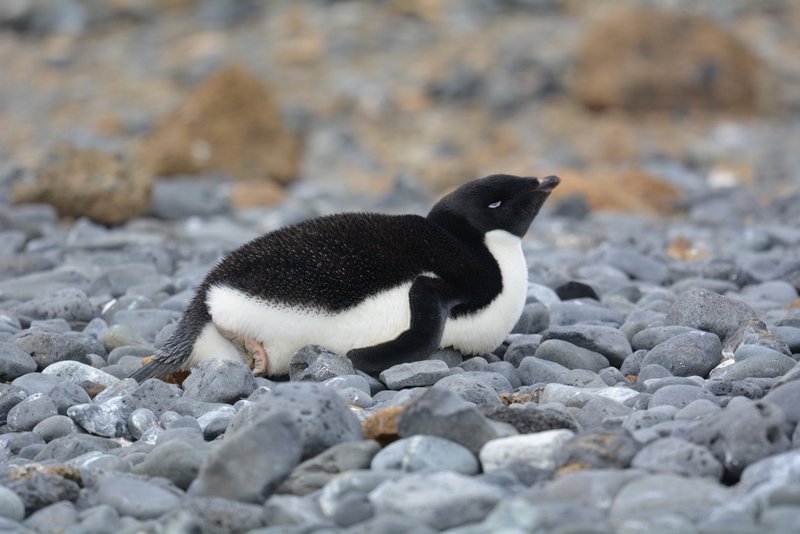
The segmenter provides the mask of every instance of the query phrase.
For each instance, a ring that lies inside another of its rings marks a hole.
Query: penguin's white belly
[[[339,354],[345,354],[351,349],[372,346],[395,338],[410,327],[410,309],[408,293],[412,282],[407,282],[368,298],[352,308],[335,313],[311,307],[290,306],[283,303],[266,301],[226,286],[214,286],[209,289],[206,301],[213,323],[207,325],[195,343],[192,355],[186,366],[190,367],[205,359],[214,358],[242,360],[239,350],[218,331],[213,325],[246,338],[252,338],[262,343],[268,358],[267,374],[272,375],[288,374],[290,360],[296,351],[309,344],[317,344]],[[486,307],[473,314],[446,321],[440,347],[453,347],[466,354],[479,354],[488,352],[500,345],[519,318],[525,303],[528,273],[519,238],[501,229],[486,233],[485,243],[499,265],[503,282],[502,292]]]
[[[497,348],[504,340],[521,316],[526,301],[528,277],[527,265],[522,251],[520,238],[503,230],[495,230],[485,234],[485,244],[498,263],[501,271],[503,284],[502,291],[488,306],[472,314],[455,319],[450,319],[446,322],[441,347],[453,347],[465,354],[484,354]]]
[[[350,309],[335,313],[310,307],[292,306],[255,298],[230,287],[218,286],[211,287],[206,300],[214,325],[244,337],[253,338],[261,342],[268,356],[268,375],[288,373],[290,360],[296,351],[309,344],[317,344],[339,354],[345,354],[353,348],[371,346],[394,338],[410,327],[410,308],[408,295],[411,281],[368,298]],[[195,344],[191,366],[206,358],[220,357],[231,359],[241,359],[236,348],[209,324]],[[220,340],[230,347],[223,350]]]

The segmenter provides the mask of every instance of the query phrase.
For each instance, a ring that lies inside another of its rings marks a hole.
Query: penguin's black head
[[[441,199],[430,211],[428,219],[443,226],[454,234],[464,236],[473,235],[482,236],[493,230],[504,230],[521,238],[525,234],[551,192],[561,182],[557,176],[549,176],[544,178],[522,177],[507,175],[494,175],[464,184]]]

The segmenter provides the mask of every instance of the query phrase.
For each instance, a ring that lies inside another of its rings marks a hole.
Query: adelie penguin
[[[425,359],[439,348],[452,347],[466,355],[485,354],[500,345],[520,317],[526,299],[528,272],[520,241],[552,191],[561,180],[553,175],[542,179],[494,175],[465,184],[436,203],[427,216],[348,213],[317,218],[273,231],[253,240],[228,255],[204,278],[173,335],[148,364],[130,376],[140,381],[152,377],[162,378],[176,370],[189,368],[208,358],[243,360],[252,354],[254,375],[287,375],[291,358],[304,345],[317,344],[339,354],[346,354],[358,369],[375,373],[397,364]]]

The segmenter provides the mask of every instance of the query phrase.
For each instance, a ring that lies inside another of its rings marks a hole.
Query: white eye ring
[[[493,209],[499,207],[502,203],[502,201],[497,201],[497,202],[490,204],[488,207]]]

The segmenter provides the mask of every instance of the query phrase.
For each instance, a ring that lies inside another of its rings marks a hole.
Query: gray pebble
[[[520,379],[524,385],[531,385],[539,383],[546,383],[557,382],[562,375],[570,370],[565,367],[557,363],[530,356],[525,358],[521,361],[517,370]]]
[[[82,273],[72,269],[65,269],[31,273],[19,276],[9,280],[0,281],[0,294],[6,300],[12,300],[27,301],[36,297],[41,294],[52,293],[64,289],[74,289],[85,291],[89,285],[89,279]]]
[[[673,406],[680,409],[699,399],[706,399],[714,403],[715,396],[703,388],[689,385],[667,385],[654,392],[652,397],[649,402],[648,409],[659,406],[666,405]]]
[[[179,492],[174,489],[167,489],[153,482],[132,478],[125,478],[108,475],[99,477],[87,489],[83,498],[88,505],[95,506],[104,504],[113,507],[120,516],[131,516],[140,520],[154,519],[177,508],[180,504]]]
[[[375,403],[371,396],[358,388],[344,388],[336,391],[336,393],[344,400],[346,404],[360,408],[365,409],[371,408]]]
[[[29,431],[42,421],[58,414],[57,408],[55,402],[48,396],[42,393],[34,393],[15,405],[9,412],[7,418],[7,423],[10,430],[15,431]]]
[[[372,470],[398,470],[411,473],[426,473],[447,470],[473,476],[479,472],[479,465],[476,457],[470,450],[461,445],[446,439],[433,436],[414,436],[393,442],[384,448],[373,457],[371,464]]]
[[[366,377],[353,374],[355,375],[344,375],[331,378],[325,381],[324,384],[335,391],[351,388],[356,388],[368,395],[372,395],[370,384]]]
[[[619,368],[623,362],[632,353],[630,342],[619,330],[607,326],[585,325],[574,325],[570,326],[557,326],[549,328],[543,335],[542,341],[553,339],[563,340],[583,348],[600,354],[607,358],[611,365]]]
[[[606,383],[597,374],[585,369],[573,369],[559,376],[558,383],[573,386],[587,388],[603,388],[607,387]]]
[[[424,360],[415,362],[401,364],[393,366],[386,370],[380,373],[380,380],[389,388],[395,390],[408,387],[419,387],[430,386],[449,375],[449,367],[444,361],[436,360]]]
[[[231,532],[258,532],[254,530],[265,525],[262,516],[262,507],[234,501],[226,498],[210,497],[196,497],[187,499],[180,509],[180,513],[185,513],[187,517],[192,519],[191,525],[197,525],[189,528],[197,528],[206,529],[211,534],[223,534]],[[175,532],[185,532],[188,530],[180,530],[176,529]]]
[[[631,346],[634,351],[643,350],[650,350],[656,346],[674,336],[690,332],[694,329],[686,326],[658,326],[644,329],[635,334],[631,340]]]
[[[109,387],[120,381],[119,379],[103,371],[77,361],[68,360],[54,363],[43,370],[41,374],[47,374],[54,375],[78,385],[88,381],[100,384]]]
[[[66,360],[75,360],[88,365],[90,361],[86,355],[86,348],[79,342],[65,335],[39,330],[23,330],[10,338],[9,342],[21,349],[32,357],[40,369],[45,368],[55,362]]]
[[[453,367],[457,366],[462,363],[463,359],[461,353],[454,349],[449,349],[447,348],[438,350],[431,355],[428,359],[431,360],[440,360],[445,362],[449,367]]]
[[[665,368],[674,376],[697,376],[706,377],[712,369],[718,365],[722,359],[722,346],[718,336],[707,332],[688,332],[671,337],[650,350],[642,361],[642,367],[652,364],[658,364]]]
[[[290,363],[290,380],[294,382],[308,381],[315,382],[322,382],[337,376],[355,374],[352,362],[344,356],[336,354],[319,345],[308,345],[296,352]]]
[[[231,406],[224,406],[206,413],[199,417],[197,421],[205,439],[212,440],[223,434],[227,429],[236,412]]]
[[[302,458],[309,458],[340,442],[364,439],[360,423],[347,406],[332,390],[320,384],[305,382],[291,383],[277,383],[272,391],[257,402],[245,407],[236,414],[226,432],[226,439],[251,421],[280,412],[287,412],[291,415],[302,435]]]
[[[32,320],[30,323],[30,328],[61,334],[64,334],[71,331],[71,327],[65,319],[57,318],[56,319],[38,320]]]
[[[674,419],[679,420],[689,420],[701,418],[720,411],[721,409],[719,405],[708,399],[701,398],[690,403],[677,411],[674,415]]]
[[[133,438],[137,440],[141,438],[142,434],[150,428],[158,425],[158,421],[154,413],[150,410],[146,408],[140,408],[131,412],[128,417],[127,424]]]
[[[781,409],[789,424],[797,424],[800,420],[800,402],[797,401],[800,396],[800,381],[794,381],[774,388],[764,397],[763,401],[776,405]]]
[[[67,436],[78,431],[78,428],[70,417],[60,415],[54,415],[39,422],[32,430],[36,433],[40,435],[45,442],[49,442],[55,439]]]
[[[726,367],[720,376],[734,380],[742,380],[749,377],[762,378],[772,378],[779,377],[790,371],[797,363],[794,359],[778,352],[771,351],[768,353],[763,353],[733,364]]]
[[[306,527],[333,527],[333,521],[324,517],[318,503],[313,500],[292,495],[274,494],[264,503],[263,514],[266,523],[273,527],[289,527],[302,525]]]
[[[92,305],[86,293],[73,287],[68,287],[49,294],[44,294],[12,307],[12,312],[36,319],[50,319],[59,318],[71,322],[89,322],[93,317]]]
[[[0,486],[0,517],[6,518],[15,521],[22,521],[25,516],[25,508],[23,502],[17,494],[6,487]]]
[[[532,335],[521,335],[514,337],[505,352],[503,357],[504,361],[511,363],[513,366],[518,367],[521,361],[526,357],[533,356],[541,342],[542,336],[537,333]]]
[[[707,448],[681,439],[667,437],[655,441],[647,445],[636,454],[631,463],[631,467],[644,469],[653,472],[673,473],[690,477],[708,477],[719,480],[723,477],[723,466]]]
[[[212,449],[212,444],[197,440],[168,440],[155,446],[142,462],[132,468],[132,473],[154,477],[163,477],[169,480],[182,490],[186,490],[199,473],[202,464]]]
[[[306,495],[322,488],[337,474],[353,470],[367,469],[376,453],[381,449],[377,442],[370,440],[344,442],[333,446],[318,455],[303,462],[294,469],[286,480],[282,482],[278,489],[278,493],[286,493],[299,496]]]
[[[239,501],[261,504],[272,494],[279,483],[288,476],[291,471],[300,461],[302,452],[302,435],[291,415],[284,412],[262,416],[239,429],[233,435],[227,435],[224,441],[217,443],[202,463],[198,475],[189,490],[189,494],[199,496],[217,496]],[[240,469],[241,459],[247,459],[248,469]]]
[[[38,366],[36,361],[26,351],[11,343],[0,342],[0,380],[7,381],[11,381],[23,375],[36,371]]]
[[[241,398],[247,398],[256,388],[255,380],[249,367],[242,362],[225,360],[212,359],[203,361],[194,368],[189,376],[184,381],[183,386],[186,396],[204,402],[219,402],[232,404]]]
[[[118,398],[101,404],[83,404],[71,406],[67,411],[67,415],[88,432],[95,435],[109,438],[120,437],[128,439],[133,439],[127,424],[128,418],[131,413],[131,409],[121,403]]]
[[[644,383],[650,380],[654,379],[667,378],[673,376],[671,372],[661,365],[653,363],[642,366],[637,377],[637,382]]]
[[[502,404],[499,394],[491,387],[487,385],[484,381],[465,375],[454,375],[443,378],[434,384],[433,388],[438,389],[445,389],[451,391],[466,400],[475,404]]]
[[[526,304],[519,319],[511,331],[512,333],[529,334],[534,334],[547,329],[550,324],[550,313],[544,304],[536,302]]]
[[[463,445],[474,453],[478,452],[483,444],[492,439],[516,434],[516,430],[509,425],[489,420],[481,414],[473,403],[468,402],[449,390],[438,388],[431,388],[414,398],[401,413],[397,421],[398,434],[402,437],[409,437],[420,434],[438,436]]]
[[[117,347],[108,354],[106,360],[109,365],[113,365],[119,363],[125,356],[132,356],[140,359],[154,355],[154,350],[151,346],[133,345],[129,345],[127,346]]]
[[[110,353],[115,349],[119,347],[134,345],[152,347],[150,343],[130,326],[123,324],[115,324],[107,329],[103,335],[102,341],[108,352]]]
[[[664,405],[651,409],[636,411],[630,414],[622,424],[622,427],[632,432],[650,427],[660,423],[672,420],[675,412],[675,408],[671,406]],[[666,410],[663,408],[669,408],[672,410]]]
[[[703,289],[692,289],[680,295],[672,306],[665,320],[665,325],[681,325],[713,333],[723,340],[735,331],[744,320],[757,317],[754,311],[750,306],[743,303]]]
[[[609,360],[602,355],[596,352],[579,347],[568,342],[557,339],[553,339],[542,342],[536,350],[535,357],[557,363],[569,369],[588,369],[586,370],[597,372],[604,368],[609,367]]]
[[[369,499],[378,513],[388,512],[418,519],[436,529],[442,530],[483,519],[500,500],[503,492],[495,486],[483,483],[461,474],[444,471],[436,473],[410,475],[389,483],[383,484],[369,494]]]
[[[68,501],[61,501],[39,509],[24,521],[25,526],[37,532],[54,532],[65,531],[78,522],[78,513],[73,503]]]

